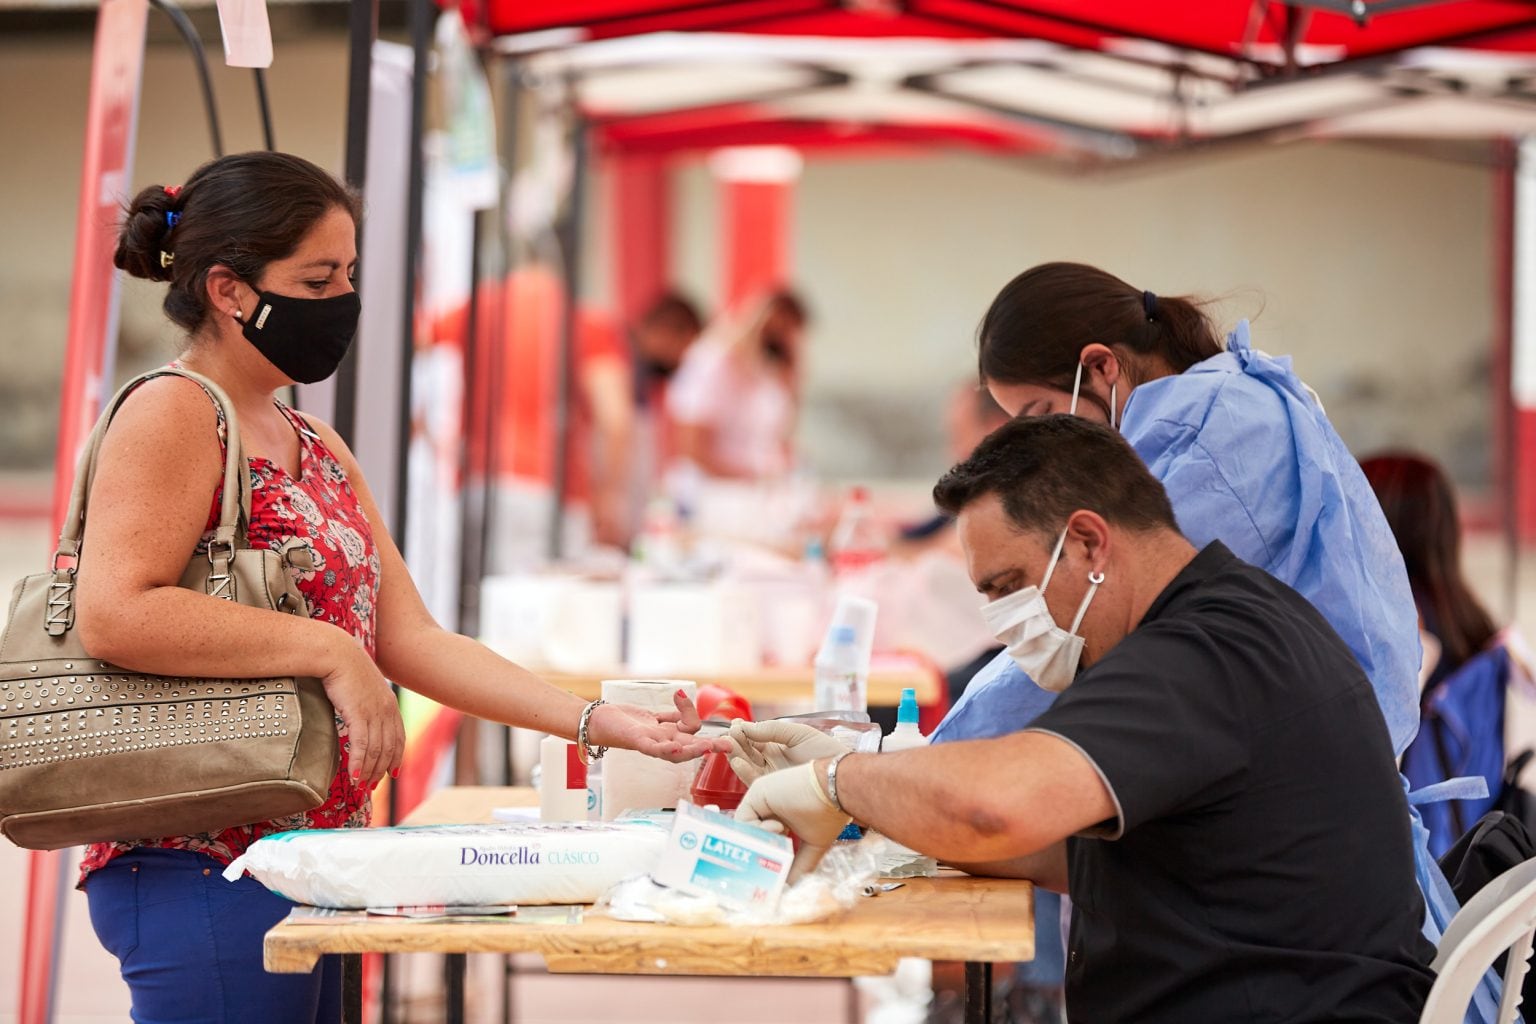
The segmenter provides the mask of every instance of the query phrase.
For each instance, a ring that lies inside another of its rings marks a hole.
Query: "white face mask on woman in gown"
[[[1099,572],[1089,573],[1089,585],[1069,630],[1063,630],[1054,621],[1043,596],[1059,560],[1067,534],[1065,528],[1056,545],[1040,586],[1029,586],[983,605],[982,613],[987,625],[1018,667],[1043,689],[1059,693],[1066,689],[1075,677],[1084,643],[1077,631],[1103,577]]]

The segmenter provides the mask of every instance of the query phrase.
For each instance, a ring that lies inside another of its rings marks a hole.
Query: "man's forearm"
[[[1061,893],[1068,892],[1068,874],[1065,842],[1059,842],[1037,853],[1009,860],[983,863],[953,862],[953,866],[972,875],[987,877],[1027,879],[1044,888]]]
[[[844,811],[858,821],[907,846],[950,862],[977,864],[1006,861],[1042,852],[1073,834],[1115,815],[1114,803],[1093,766],[1073,746],[1047,734],[1021,733],[999,739],[950,744],[897,753],[847,756],[839,764],[836,795]],[[820,777],[825,780],[826,765],[820,765]]]

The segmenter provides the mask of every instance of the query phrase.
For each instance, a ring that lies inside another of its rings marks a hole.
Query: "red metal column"
[[[118,284],[111,261],[123,201],[130,183],[148,5],[146,0],[103,0],[98,17],[87,116],[60,414],[52,508],[55,534],[67,507],[78,451],[97,415],[102,396],[109,339],[116,337]],[[19,1024],[43,1024],[51,1018],[55,984],[55,956],[60,934],[59,901],[65,857],[63,850],[30,854],[18,1006]]]
[[[1511,325],[1511,386],[1514,410],[1513,450],[1508,457],[1514,480],[1515,516],[1521,540],[1536,539],[1536,137],[1526,137],[1514,149],[1513,201],[1509,216],[1510,231],[1509,258]]]
[[[631,327],[649,304],[671,284],[671,218],[670,169],[664,157],[617,155],[607,159],[611,239],[614,309],[621,324]]]
[[[793,190],[801,169],[801,161],[795,151],[778,147],[752,147],[719,151],[711,158],[710,167],[721,184],[722,268],[722,300],[728,306],[787,282],[793,272],[791,246]]]

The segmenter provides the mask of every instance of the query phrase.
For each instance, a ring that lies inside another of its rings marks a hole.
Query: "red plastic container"
[[[750,702],[730,689],[714,684],[707,684],[698,688],[695,704],[701,719],[708,720],[731,721],[737,718],[753,722],[753,714]]]
[[[698,806],[716,805],[722,812],[734,811],[739,805],[748,788],[736,774],[729,764],[728,755],[720,752],[712,752],[703,756],[699,772],[690,791],[690,798]]]

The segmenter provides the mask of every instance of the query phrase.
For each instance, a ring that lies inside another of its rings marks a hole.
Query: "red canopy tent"
[[[1323,0],[1287,4],[1262,0],[1214,0],[1200,4],[1138,0],[457,0],[468,24],[487,36],[522,36],[522,52],[666,31],[757,34],[767,36],[949,40],[1028,39],[1174,74],[1181,80],[1214,76],[1236,90],[1375,68],[1417,47],[1449,47],[1497,52],[1536,53],[1536,6],[1513,0]],[[995,121],[953,120],[886,122],[790,116],[744,99],[738,107],[684,108],[600,119],[598,141],[606,149],[639,154],[660,154],[738,144],[781,143],[818,151],[852,146],[961,144],[1010,155],[1059,150],[1064,129],[1083,128],[1008,109]],[[350,179],[361,185],[360,160],[366,133],[368,68],[378,0],[351,0],[353,39],[348,151]],[[52,928],[42,897],[29,903],[21,1002],[25,1024],[43,1019]],[[82,399],[67,406],[59,450],[71,452],[92,412],[95,384],[84,370],[64,382],[64,393]],[[961,81],[968,69],[956,68],[949,81],[913,81],[912,86],[942,86],[985,110],[999,82]],[[44,855],[33,866],[34,897],[52,890],[58,858]],[[350,434],[350,389],[345,371],[338,385],[337,427]],[[70,354],[106,343],[92,326],[71,332]],[[419,55],[425,52],[427,0],[412,0]],[[1521,102],[1536,98],[1523,81],[1503,83],[1507,93]],[[1086,125],[1113,141],[1114,131]]]
[[[1527,51],[1536,48],[1536,12],[1529,4],[1504,0],[1325,0],[1288,4],[1257,0],[1226,0],[1197,4],[1133,0],[764,0],[466,0],[466,20],[501,36],[566,28],[581,29],[584,38],[599,39],[661,31],[742,32],[808,36],[869,37],[1032,37],[1086,49],[1102,49],[1114,39],[1142,39],[1193,53],[1240,58],[1265,71],[1387,55],[1423,46],[1469,46]]]

